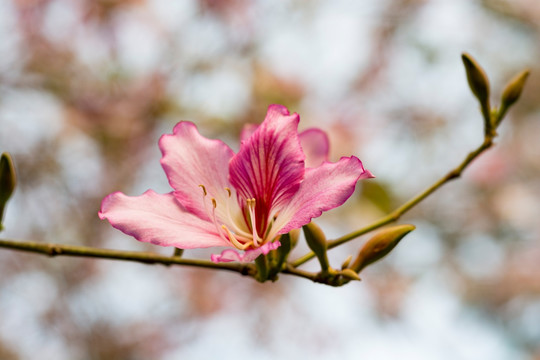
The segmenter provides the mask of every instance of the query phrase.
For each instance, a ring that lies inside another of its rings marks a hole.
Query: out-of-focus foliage
[[[540,140],[539,98],[540,4],[535,0],[435,1],[422,0],[348,1],[130,0],[7,0],[0,3],[0,151],[10,151],[17,166],[19,185],[4,217],[2,237],[128,249],[147,249],[167,253],[116,232],[96,217],[102,197],[117,189],[133,196],[149,188],[170,191],[159,165],[158,138],[180,120],[194,120],[202,133],[211,138],[236,139],[244,122],[261,122],[269,103],[280,103],[301,114],[303,127],[319,126],[330,133],[333,159],[356,153],[375,175],[345,206],[322,217],[319,223],[331,239],[369,223],[439,178],[482,141],[482,121],[476,100],[469,93],[459,54],[466,50],[478,59],[489,75],[494,102],[511,76],[526,67],[532,69],[526,89],[501,128],[497,146],[482,157],[457,181],[435,193],[402,220],[417,227],[391,255],[362,273],[363,280],[339,291],[292,278],[262,285],[236,275],[183,268],[167,268],[85,259],[52,259],[0,250],[0,359],[52,358],[57,359],[143,359],[206,358],[219,352],[221,358],[290,358],[303,354],[315,358],[357,358],[361,349],[366,358],[507,359],[540,359]],[[331,266],[337,268],[348,255],[357,253],[365,238],[329,252]],[[208,257],[208,251],[186,251],[186,256]],[[299,255],[308,248],[302,238],[297,249]]]

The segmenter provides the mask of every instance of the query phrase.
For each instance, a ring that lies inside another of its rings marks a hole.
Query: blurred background
[[[2,238],[172,253],[172,249],[143,244],[115,230],[96,216],[103,197],[116,190],[135,196],[150,188],[163,193],[171,191],[159,163],[158,139],[182,119],[195,122],[204,136],[222,139],[236,149],[242,124],[262,122],[269,103],[281,103],[301,116],[300,129],[317,126],[330,133],[333,159],[356,154],[378,178],[362,182],[346,205],[324,215],[317,221],[332,239],[372,222],[426,187],[455,166],[482,141],[482,122],[476,101],[470,94],[459,54],[467,50],[487,69],[496,101],[506,81],[527,66],[533,71],[524,93],[500,128],[497,146],[476,161],[459,180],[443,187],[399,221],[418,226],[387,258],[362,272],[363,281],[336,289],[285,275],[277,282],[262,284],[235,274],[198,269],[146,265],[105,260],[46,257],[0,249],[0,359],[289,359],[303,357],[314,359],[540,359],[540,103],[540,3],[534,0],[249,1],[245,0],[0,0],[0,150],[12,153],[20,180],[16,194],[8,204]],[[329,252],[335,268],[367,240],[366,236]],[[210,250],[192,250],[184,256],[208,259]],[[300,244],[293,258],[304,254],[307,246]],[[304,268],[317,269],[313,260]]]

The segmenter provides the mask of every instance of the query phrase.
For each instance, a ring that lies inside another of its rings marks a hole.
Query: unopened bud
[[[342,270],[348,267],[350,263],[352,260],[352,255],[349,255],[344,261],[341,266],[341,268]]]
[[[530,73],[528,69],[515,76],[512,80],[508,82],[503,92],[501,102],[502,107],[508,108],[516,102],[519,98],[521,94],[526,81]]]
[[[300,229],[293,229],[288,233],[290,241],[290,244],[291,250],[295,248],[298,242],[298,240],[300,236]]]
[[[2,228],[1,221],[2,221],[4,210],[7,202],[13,193],[15,189],[17,180],[15,170],[11,156],[7,153],[2,153],[0,160],[0,231]]]
[[[462,53],[462,59],[466,72],[468,82],[471,89],[474,95],[476,96],[483,108],[489,109],[489,101],[490,87],[487,75],[482,68],[474,59],[471,55],[467,53]]]
[[[349,268],[345,269],[344,269],[339,272],[340,275],[350,280],[362,281],[361,280],[361,279],[357,273],[353,270]]]
[[[321,265],[321,269],[324,271],[327,271],[329,267],[329,263],[327,255],[327,242],[326,237],[322,230],[314,223],[312,222],[308,224],[303,226],[303,229],[307,244],[317,257]]]
[[[393,249],[400,241],[407,234],[415,229],[415,225],[398,225],[383,230],[375,235],[363,246],[354,262],[349,268],[358,273],[365,267],[381,259],[393,250]]]
[[[276,250],[277,256],[277,261],[278,267],[281,267],[287,258],[290,252],[295,246],[297,242],[300,233],[300,229],[293,229],[289,233],[281,235],[279,240],[281,244]]]

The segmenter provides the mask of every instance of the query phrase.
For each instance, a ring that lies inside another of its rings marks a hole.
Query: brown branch
[[[496,135],[486,135],[483,143],[475,150],[468,154],[461,164],[434,183],[419,194],[414,197],[389,214],[383,217],[371,224],[365,227],[345,235],[337,239],[328,242],[328,249],[333,248],[379,228],[383,226],[396,221],[407,212],[435,191],[452,180],[459,178],[464,170],[468,167],[473,160],[493,145],[493,139]],[[316,256],[311,252],[292,262],[292,267],[298,267]]]
[[[215,263],[207,260],[189,259],[176,256],[171,257],[149,252],[126,251],[79,246],[49,243],[42,243],[27,241],[19,241],[0,239],[0,247],[8,249],[37,253],[52,257],[59,256],[89,257],[137,262],[147,264],[161,264],[166,266],[177,265],[182,265],[232,271],[245,275],[252,276],[257,272],[253,264],[235,263]]]

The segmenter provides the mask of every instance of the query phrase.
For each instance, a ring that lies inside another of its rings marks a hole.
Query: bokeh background
[[[523,96],[500,128],[497,146],[476,161],[461,179],[439,190],[400,220],[418,226],[389,257],[362,272],[362,281],[338,289],[283,275],[277,283],[260,284],[236,274],[178,267],[153,266],[103,260],[46,257],[0,249],[0,359],[294,359],[540,359],[540,105],[540,2],[533,0],[248,1],[244,0],[0,0],[0,150],[13,154],[20,180],[17,192],[8,205],[2,238],[172,253],[171,249],[143,244],[113,229],[96,217],[102,197],[116,190],[135,196],[150,188],[162,193],[170,191],[159,161],[158,139],[180,120],[193,120],[207,138],[221,138],[236,148],[242,124],[262,122],[268,104],[280,102],[301,115],[301,129],[315,126],[327,130],[332,140],[332,160],[355,153],[378,178],[362,182],[346,205],[317,220],[331,239],[352,231],[380,217],[442,176],[482,142],[482,123],[476,100],[470,95],[460,57],[462,50],[472,53],[490,74],[495,102],[507,80],[526,66],[533,71]],[[335,268],[368,238],[364,237],[329,252]],[[185,256],[207,258],[209,250],[187,251]],[[305,253],[306,247],[300,243],[295,256]],[[305,269],[316,269],[312,261]]]

